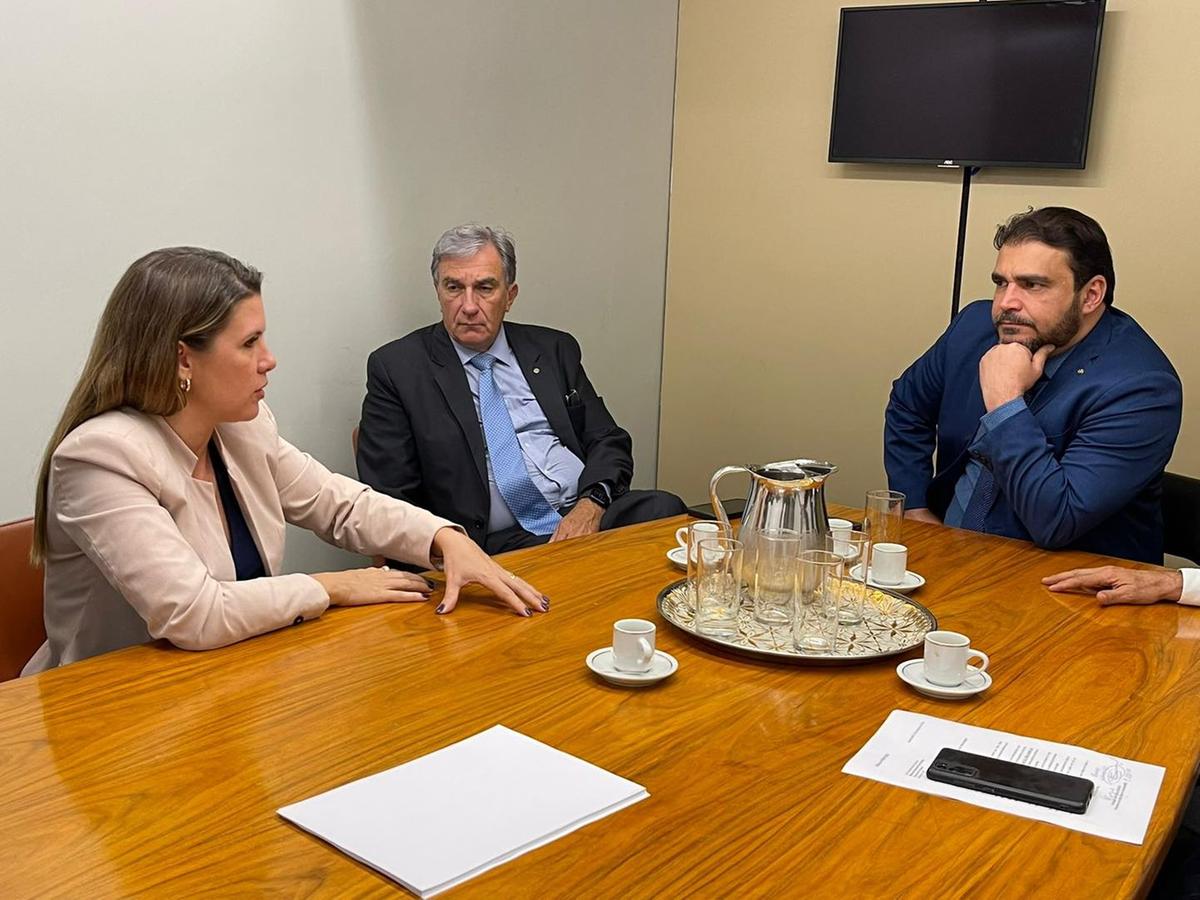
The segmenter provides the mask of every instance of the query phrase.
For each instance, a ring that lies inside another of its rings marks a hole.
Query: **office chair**
[[[1162,501],[1165,539],[1163,548],[1167,554],[1183,557],[1200,565],[1200,479],[1168,472],[1163,476]]]
[[[33,518],[29,518],[0,525],[0,681],[16,678],[21,670],[46,639],[43,614],[43,569],[29,565],[29,557],[33,536]]]

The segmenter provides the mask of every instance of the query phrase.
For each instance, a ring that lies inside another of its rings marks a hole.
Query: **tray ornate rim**
[[[749,610],[744,609],[741,615],[741,632],[738,639],[725,639],[699,633],[679,618],[671,603],[673,593],[686,585],[687,578],[672,581],[659,592],[656,604],[658,614],[673,627],[697,640],[743,656],[782,663],[825,666],[856,665],[895,657],[920,647],[926,634],[938,627],[937,618],[928,608],[907,596],[881,588],[871,588],[875,615],[868,614],[867,628],[863,629],[863,640],[856,640],[853,632],[843,650],[843,640],[839,639],[838,653],[827,655],[809,654],[795,649],[778,634],[782,629],[766,627],[754,622]],[[913,617],[913,623],[902,623],[897,619],[904,616]],[[889,643],[884,637],[891,638],[895,643]]]

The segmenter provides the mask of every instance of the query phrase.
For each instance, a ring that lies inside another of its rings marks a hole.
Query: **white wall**
[[[270,343],[280,361],[268,397],[286,436],[336,469],[354,474],[348,438],[361,402],[365,357],[371,349],[437,317],[427,270],[429,248],[442,229],[470,218],[505,226],[517,236],[521,295],[511,317],[566,328],[580,337],[589,374],[635,442],[636,484],[654,484],[676,19],[675,0],[501,0],[380,2],[199,0],[165,3],[106,0],[5,0],[0,35],[0,418],[4,429],[0,470],[0,521],[30,514],[41,450],[83,362],[106,294],[130,261],[151,248],[186,243],[223,249],[264,270]],[[308,571],[351,561],[307,536],[292,534],[288,564]]]

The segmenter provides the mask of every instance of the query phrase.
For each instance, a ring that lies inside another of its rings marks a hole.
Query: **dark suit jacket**
[[[1029,406],[977,440],[979,421],[985,412],[978,374],[979,359],[997,342],[989,301],[978,301],[965,308],[936,343],[895,382],[886,414],[884,456],[890,486],[906,494],[906,505],[944,515],[970,456],[992,470],[997,486],[995,501],[983,524],[986,532],[1029,540],[1048,548],[1068,547],[1162,564],[1161,474],[1170,457],[1180,426],[1183,394],[1177,374],[1161,350],[1130,316],[1110,306],[1087,337],[1072,349],[1052,378],[1025,395]],[[937,449],[937,472],[932,471],[935,442]]]
[[[425,508],[463,526],[477,543],[483,544],[489,513],[489,494],[485,456],[485,442],[462,363],[440,321],[374,350],[367,363],[367,393],[363,404],[357,454],[359,479],[377,490]],[[508,342],[549,424],[563,445],[585,463],[578,487],[585,488],[603,480],[612,484],[615,497],[627,492],[633,469],[631,436],[614,422],[583,370],[579,344],[571,335],[546,327],[505,322]]]

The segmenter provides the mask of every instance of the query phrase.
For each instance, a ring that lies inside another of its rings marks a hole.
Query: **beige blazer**
[[[191,477],[198,459],[162,418],[122,408],[91,419],[72,432],[53,453],[48,494],[48,550],[45,567],[45,620],[48,639],[22,671],[29,674],[151,639],[164,638],[183,649],[211,649],[321,615],[330,601],[319,582],[305,574],[281,574],[287,522],[310,530],[334,545],[364,555],[380,554],[429,568],[431,541],[438,528],[457,526],[413,505],[382,495],[347,477],[333,473],[280,437],[271,411],[263,403],[254,421],[218,426],[216,440],[269,577],[237,582],[231,551],[219,511],[216,485]]]

